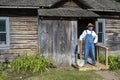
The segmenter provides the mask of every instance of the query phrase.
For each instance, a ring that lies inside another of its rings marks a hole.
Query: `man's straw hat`
[[[91,23],[88,23],[88,26],[86,27],[93,27],[95,26]]]

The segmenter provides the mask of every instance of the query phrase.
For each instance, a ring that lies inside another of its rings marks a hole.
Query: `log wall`
[[[106,43],[110,50],[111,51],[120,51],[120,20],[118,19],[106,19]]]
[[[19,54],[26,53],[33,54],[38,48],[38,28],[37,30],[38,26],[38,18],[36,17],[9,17],[10,29],[10,49],[8,50],[2,50],[3,53],[21,53]]]

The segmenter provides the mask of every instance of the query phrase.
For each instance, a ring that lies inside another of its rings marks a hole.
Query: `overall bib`
[[[84,58],[85,62],[83,63],[87,64],[88,58],[88,56],[89,52],[92,59],[92,64],[95,65],[96,64],[95,55],[95,50],[94,43],[94,39],[92,35],[92,31],[91,34],[88,34],[86,30],[86,34],[84,44]]]

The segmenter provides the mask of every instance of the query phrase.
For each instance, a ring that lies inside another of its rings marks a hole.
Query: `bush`
[[[109,56],[108,61],[109,66],[110,64],[110,70],[116,70],[120,69],[120,61],[118,61],[119,56]]]
[[[101,54],[100,53],[99,58],[100,63],[106,64],[105,63],[105,56]]]
[[[112,70],[116,70],[120,69],[120,61],[117,60],[120,59],[120,56],[108,56],[108,65],[111,67],[108,69]],[[99,59],[100,63],[106,64],[105,63],[105,56],[103,55],[99,55]]]
[[[30,72],[28,71],[33,72],[40,72],[48,70],[48,69],[52,63],[50,59],[48,59],[44,56],[36,56],[38,55],[34,56],[29,56],[26,55],[22,56],[14,60],[10,63],[12,71],[19,72],[17,73],[24,72]]]
[[[3,80],[4,77],[6,77],[7,73],[2,71],[0,71],[0,80]]]
[[[114,1],[120,2],[120,0],[116,0]]]

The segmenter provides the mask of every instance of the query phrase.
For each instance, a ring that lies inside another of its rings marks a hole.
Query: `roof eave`
[[[0,8],[16,8],[19,9],[17,8],[22,9],[39,9],[39,7],[37,6],[0,6]]]
[[[62,9],[64,8],[59,8],[57,9],[38,9],[39,16],[57,16],[61,17],[59,16],[66,17],[101,17],[99,15],[93,12],[81,9],[74,9],[68,8]],[[86,14],[86,15],[83,14],[87,13]],[[82,12],[82,13],[81,14],[81,12]]]
[[[96,11],[107,12],[120,12],[120,11],[116,10],[112,10],[100,9],[87,9],[90,11]]]

